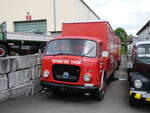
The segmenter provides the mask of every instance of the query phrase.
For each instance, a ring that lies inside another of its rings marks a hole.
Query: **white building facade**
[[[100,20],[100,19],[90,8],[83,0],[2,0],[0,6],[0,23],[6,21],[7,25],[7,31],[10,32],[27,32],[43,34],[48,34],[60,32],[62,27],[62,23],[66,21],[76,21],[95,20]]]
[[[150,21],[149,21],[137,32],[138,40],[139,41],[143,41],[150,40]]]

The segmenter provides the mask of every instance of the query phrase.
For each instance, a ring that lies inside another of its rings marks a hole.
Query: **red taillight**
[[[103,65],[100,65],[100,69],[103,69]]]

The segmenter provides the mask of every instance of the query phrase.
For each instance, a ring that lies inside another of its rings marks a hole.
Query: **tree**
[[[117,28],[115,31],[116,35],[120,38],[121,42],[121,52],[122,54],[126,54],[127,48],[125,42],[127,40],[128,36],[126,32],[123,28]]]
[[[130,40],[134,37],[136,37],[131,34],[129,36],[128,34],[127,40]]]
[[[115,31],[116,35],[120,38],[121,42],[125,42],[125,40],[126,40],[128,36],[126,32],[123,28],[117,28]]]

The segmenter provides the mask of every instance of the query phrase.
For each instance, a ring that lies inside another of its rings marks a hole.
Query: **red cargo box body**
[[[50,88],[55,94],[58,90],[74,90],[72,89],[79,90],[85,92],[90,92],[97,100],[101,100],[103,98],[105,89],[106,87],[106,80],[112,75],[115,70],[117,62],[117,38],[108,22],[80,22],[78,23],[64,23],[63,26],[62,36],[56,38],[49,41],[45,50],[45,52],[42,58],[42,68],[41,83],[43,87]],[[69,51],[70,53],[66,52]]]
[[[121,51],[120,53],[121,49],[121,42],[119,38],[119,37],[116,36],[115,41],[115,47],[116,45],[115,50],[115,58],[117,62],[117,69],[118,69],[121,62]]]
[[[109,57],[105,59],[105,63],[104,68],[106,72],[107,70],[107,77],[108,79],[113,72],[114,72],[115,68],[117,68],[119,64],[117,59],[119,58],[118,56],[119,52],[118,45],[118,38],[115,34],[112,28],[108,22],[106,21],[99,21],[95,22],[86,22],[70,23],[65,23],[63,24],[63,28],[62,35],[65,36],[85,36],[90,37],[97,38],[97,39],[102,41],[102,50],[104,51],[108,51],[109,53]]]
[[[117,59],[119,66],[121,63],[121,39],[120,41],[119,37],[117,37]]]
[[[108,40],[112,38],[110,37],[109,36],[113,34],[113,31],[108,22],[80,22],[78,23],[65,23],[63,24],[63,28],[62,35],[65,36],[83,36],[96,38],[102,41],[103,45],[103,50],[108,50],[110,46],[110,45],[105,44],[110,42],[107,41],[110,41]]]

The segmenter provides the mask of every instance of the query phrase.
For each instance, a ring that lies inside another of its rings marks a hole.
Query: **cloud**
[[[126,30],[128,34],[132,34],[135,35],[143,26],[149,19],[150,21],[150,6],[149,8],[150,1],[148,0],[84,0],[99,16],[101,19],[108,20],[114,29],[116,29],[118,27],[122,27]]]

